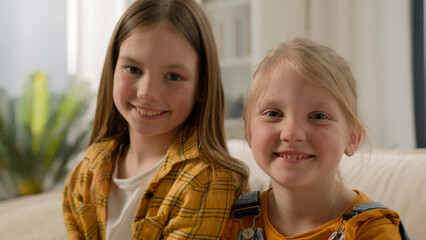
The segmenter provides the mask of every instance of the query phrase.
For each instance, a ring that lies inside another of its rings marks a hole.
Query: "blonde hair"
[[[307,81],[320,87],[332,94],[342,107],[349,123],[359,127],[362,136],[366,135],[365,129],[358,115],[357,99],[358,97],[356,81],[347,61],[330,48],[319,44],[309,39],[297,38],[292,41],[287,43],[282,43],[268,53],[268,54],[260,64],[254,74],[248,93],[244,115],[246,137],[249,143],[251,132],[250,127],[253,113],[257,100],[267,84],[273,70],[277,67],[286,66],[295,71]]]
[[[230,156],[228,152],[224,132],[224,96],[219,62],[216,45],[209,22],[200,5],[192,0],[137,0],[128,8],[119,21],[113,33],[109,44],[99,87],[96,111],[90,144],[106,138],[121,136],[123,144],[128,144],[129,139],[128,124],[118,111],[113,101],[113,77],[121,44],[134,32],[140,28],[153,26],[163,21],[170,23],[189,43],[196,52],[199,59],[199,74],[198,95],[201,99],[197,101],[190,115],[184,124],[197,127],[200,152],[211,164],[213,171],[215,166],[221,166],[237,174],[240,185],[240,189],[246,186],[248,177],[247,167],[240,161]]]

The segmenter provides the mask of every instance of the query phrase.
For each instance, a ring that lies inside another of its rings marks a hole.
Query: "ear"
[[[354,155],[357,150],[358,150],[361,138],[361,130],[358,126],[354,126],[350,132],[348,142],[344,152],[346,156],[350,156]]]
[[[251,130],[247,131],[246,132],[246,128],[244,128],[245,132],[245,137],[249,147],[251,148],[249,149],[253,148],[251,146]],[[247,124],[246,117],[245,113],[243,116],[244,126]]]

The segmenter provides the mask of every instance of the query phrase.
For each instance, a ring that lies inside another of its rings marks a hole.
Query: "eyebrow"
[[[138,61],[133,58],[129,56],[120,56],[117,58],[123,61],[126,61],[134,63],[139,63]]]
[[[188,70],[190,69],[185,66],[186,65],[181,64],[169,64],[171,65],[166,65],[165,67],[173,69],[181,70],[185,72],[191,72]]]
[[[187,68],[184,64],[176,63],[172,63],[170,64],[164,65],[161,67],[176,69],[180,69],[184,71],[189,72],[188,66]],[[141,63],[137,60],[129,56],[125,56],[127,55],[119,57],[122,61],[125,61],[137,64],[139,64]]]

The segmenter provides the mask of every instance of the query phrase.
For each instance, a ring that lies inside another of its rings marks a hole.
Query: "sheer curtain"
[[[134,0],[68,0],[67,4],[68,14],[67,38],[68,40],[68,72],[78,79],[89,81],[92,89],[97,91],[108,44],[115,26],[121,16]]]

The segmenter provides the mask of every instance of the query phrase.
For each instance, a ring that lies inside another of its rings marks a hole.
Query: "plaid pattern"
[[[229,214],[238,186],[235,174],[216,166],[214,178],[212,169],[206,161],[199,156],[196,130],[189,136],[185,135],[183,130],[169,149],[160,168],[149,184],[141,199],[132,225],[133,239],[219,239]],[[87,150],[83,161],[72,171],[65,184],[63,195],[63,209],[65,225],[70,239],[105,239],[106,227],[106,207],[108,193],[115,161],[111,158],[111,151],[120,145],[116,140],[111,139],[93,144]]]

